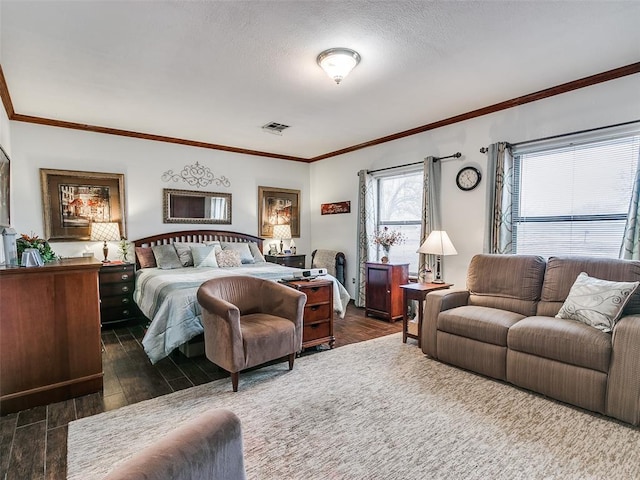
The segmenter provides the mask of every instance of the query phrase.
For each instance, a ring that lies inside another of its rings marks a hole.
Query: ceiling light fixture
[[[360,55],[354,50],[346,48],[331,48],[320,53],[317,58],[317,63],[327,74],[331,78],[338,84],[343,80],[360,61],[361,59]]]

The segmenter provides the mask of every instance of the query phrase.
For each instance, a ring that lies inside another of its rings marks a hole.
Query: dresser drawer
[[[324,285],[320,286],[313,286],[309,285],[311,286],[307,287],[300,288],[301,291],[306,294],[307,298],[307,305],[315,304],[316,303],[329,302],[331,295],[331,286]]]
[[[304,310],[304,325],[311,323],[321,320],[330,319],[331,317],[331,307],[327,302],[326,304],[306,306]]]
[[[103,285],[111,283],[116,283],[130,281],[134,281],[134,276],[133,267],[127,266],[121,270],[115,271],[111,267],[109,272],[101,272],[100,277],[100,284]]]
[[[132,294],[134,290],[134,282],[133,281],[129,282],[118,283],[108,284],[100,284],[100,294],[102,299],[108,296],[114,296],[126,294]]]
[[[303,338],[304,342],[308,342],[312,341],[316,339],[330,337],[331,335],[331,321],[327,321],[325,322],[317,323],[310,325],[304,325],[303,330]]]
[[[133,298],[131,294],[126,295],[108,296],[104,296],[101,300],[101,308],[118,307],[125,307],[130,306],[134,304]]]
[[[136,317],[137,313],[135,305],[129,305],[127,306],[122,306],[105,308],[101,308],[100,313],[101,317],[101,321],[103,324],[112,322],[117,321],[122,321],[130,319]]]

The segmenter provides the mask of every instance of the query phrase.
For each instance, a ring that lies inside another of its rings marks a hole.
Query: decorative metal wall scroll
[[[190,186],[205,187],[211,184],[218,186],[230,187],[231,184],[228,178],[224,176],[216,177],[209,168],[196,162],[195,164],[189,165],[185,165],[179,173],[174,173],[174,170],[169,170],[163,173],[161,177],[162,181],[167,182],[177,182],[181,180],[185,182]]]

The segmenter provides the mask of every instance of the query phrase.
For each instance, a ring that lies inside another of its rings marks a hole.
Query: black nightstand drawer
[[[288,254],[283,255],[265,255],[265,261],[291,267],[305,269],[306,255]]]
[[[109,296],[128,294],[132,294],[134,290],[134,284],[133,280],[125,283],[120,283],[100,284],[100,290],[101,298]]]
[[[133,300],[133,295],[135,287],[135,269],[133,264],[104,264],[100,270],[99,275],[101,324],[104,326],[113,323],[122,322],[140,317],[140,313]]]
[[[127,307],[133,305],[134,303],[132,294],[128,295],[106,296],[101,299],[101,309],[107,308],[114,307]]]
[[[101,323],[106,324],[116,322],[125,321],[137,317],[137,311],[136,306],[132,304],[128,306],[123,307],[123,306],[107,308],[101,308],[100,315],[101,313]]]

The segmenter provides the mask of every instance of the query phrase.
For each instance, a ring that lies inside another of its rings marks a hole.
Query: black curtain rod
[[[415,162],[396,166],[383,168],[374,170],[369,170],[366,172],[370,174],[393,169],[416,165],[420,165],[424,163],[423,161],[419,162]],[[434,162],[441,160],[452,158],[459,158],[463,155],[459,152],[455,152],[457,153],[447,156],[443,157],[434,157]]]
[[[635,124],[636,123],[640,123],[640,120],[635,120],[633,121],[625,122],[617,124],[600,127],[589,129],[582,130],[573,132],[551,136],[538,139],[525,141],[516,143],[510,143],[509,146],[520,146],[532,143],[549,140],[580,134],[594,132],[601,130]],[[480,147],[480,153],[488,153],[488,147]]]

